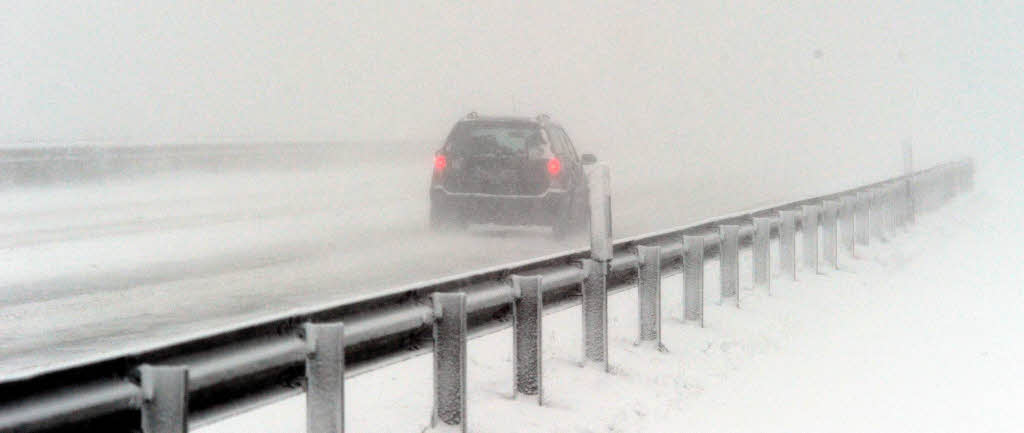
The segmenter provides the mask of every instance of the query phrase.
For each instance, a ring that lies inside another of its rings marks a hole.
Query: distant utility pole
[[[913,159],[912,142],[909,138],[903,141],[903,149],[904,171],[906,185],[905,189],[907,197],[907,211],[910,223],[914,223],[916,220],[916,208],[914,199],[912,177],[913,173]]]

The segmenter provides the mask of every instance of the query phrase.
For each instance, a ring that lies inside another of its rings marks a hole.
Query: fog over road
[[[433,144],[407,143],[392,149],[378,149],[380,161],[306,171],[229,172],[220,174],[175,172],[144,178],[72,185],[13,189],[0,193],[8,205],[0,211],[0,347],[0,375],[66,362],[275,312],[344,299],[409,283],[536,257],[587,245],[584,236],[555,242],[547,227],[476,226],[464,233],[438,234],[426,230],[427,190]],[[766,170],[755,166],[712,170],[696,162],[673,169],[654,158],[637,164],[636,149],[598,154],[612,166],[615,233],[619,238],[677,226],[726,213],[835,190],[892,175],[884,171],[806,171],[798,176],[767,176],[759,182],[736,181]]]
[[[41,146],[45,143],[337,142],[354,139],[340,151],[358,158],[312,170],[274,171],[170,172],[102,183],[0,189],[0,378],[258,316],[583,246],[582,237],[556,243],[544,228],[479,227],[465,233],[439,235],[426,231],[427,193],[432,154],[453,122],[471,109],[487,115],[548,113],[565,127],[580,152],[592,152],[611,167],[615,236],[620,237],[664,229],[727,213],[851,187],[895,175],[902,169],[901,145],[912,143],[918,168],[981,150],[996,155],[1019,155],[1024,126],[1020,8],[1013,0],[978,5],[916,1],[863,4],[856,2],[609,2],[600,8],[583,1],[431,3],[412,5],[383,2],[252,2],[241,3],[119,2],[10,2],[0,22],[0,146]]]

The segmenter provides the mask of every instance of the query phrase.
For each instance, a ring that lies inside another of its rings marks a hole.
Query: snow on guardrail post
[[[344,382],[345,352],[344,325],[340,322],[332,323],[307,323],[304,327],[304,338],[307,344],[307,351],[305,364],[306,386],[306,416],[308,433],[344,433]]]
[[[753,217],[753,222],[754,228],[752,244],[752,267],[753,285],[756,287],[766,287],[771,292],[770,282],[771,278],[770,237],[772,218]]]
[[[736,304],[738,307],[740,303],[739,292],[739,231],[740,227],[737,225],[723,225],[719,227],[720,233],[719,255],[720,269],[720,299],[724,300],[729,297],[736,296]]]
[[[607,263],[586,259],[581,261],[583,269],[587,276],[581,284],[581,291],[582,297],[581,306],[583,338],[582,356],[584,365],[596,365],[606,372],[609,368],[608,357],[608,310],[607,283],[606,279],[608,267]]]
[[[467,429],[466,412],[467,320],[466,293],[445,293],[439,292],[433,294],[434,316],[433,328],[434,350],[434,399],[431,423],[431,428],[456,427],[465,433]]]
[[[684,319],[697,321],[700,327],[704,326],[703,316],[704,316],[703,288],[704,276],[703,272],[704,262],[704,237],[700,235],[692,236],[686,235],[683,240],[684,292]]]
[[[590,238],[591,258],[582,262],[587,275],[582,285],[583,355],[583,364],[599,365],[608,372],[607,277],[613,255],[612,226],[612,219],[610,197],[610,171],[606,164],[595,164],[587,173],[589,194]]]
[[[661,247],[655,246],[637,246],[638,263],[637,268],[638,304],[639,328],[637,345],[652,344],[660,351],[665,351],[661,338]]]
[[[307,348],[306,357],[306,431],[310,433],[340,433],[345,431],[345,325],[339,321],[330,323],[306,323],[303,329]]]
[[[803,255],[805,267],[816,273],[819,273],[819,229],[818,216],[820,212],[820,207],[816,205],[803,205],[802,233],[803,237]]]
[[[840,243],[842,247],[851,258],[855,255],[855,214],[857,198],[852,195],[847,195],[840,198],[841,204],[839,220]]]
[[[854,227],[856,242],[861,245],[870,245],[871,225],[870,221],[871,215],[871,202],[872,198],[870,192],[865,191],[857,193],[856,207],[854,221]]]
[[[591,255],[591,259],[607,264],[612,258],[613,251],[612,230],[612,221],[610,197],[610,174],[608,166],[603,164],[596,164],[588,173]]]
[[[832,265],[834,269],[839,269],[838,256],[838,215],[840,204],[838,201],[827,200],[823,202],[823,220],[822,224],[823,246],[823,250],[825,261]]]
[[[143,433],[184,433],[188,431],[187,417],[188,409],[188,384],[189,378],[187,366],[163,366],[143,365],[138,368],[141,384],[142,397],[141,402],[141,425]]]
[[[779,233],[780,253],[780,264],[783,273],[788,274],[792,281],[797,281],[796,248],[796,221],[799,215],[798,211],[779,211],[780,221]]]
[[[513,275],[512,280],[514,296],[513,307],[513,321],[514,353],[513,362],[515,383],[513,389],[513,396],[517,397],[521,394],[531,396],[536,396],[538,405],[543,405],[542,332],[543,305],[542,276],[525,276]]]

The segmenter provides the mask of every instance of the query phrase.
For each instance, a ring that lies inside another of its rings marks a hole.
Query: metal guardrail
[[[403,287],[348,302],[318,306],[185,336],[138,351],[115,353],[76,363],[0,378],[0,432],[69,431],[111,431],[180,432],[244,410],[306,391],[309,432],[343,432],[344,378],[431,349],[434,353],[435,402],[432,424],[466,428],[465,364],[467,338],[504,326],[514,326],[516,393],[536,395],[538,404],[543,402],[540,334],[543,310],[578,303],[582,305],[584,365],[608,369],[607,306],[609,293],[637,285],[640,292],[640,340],[660,347],[660,283],[663,272],[684,269],[686,319],[703,323],[703,262],[706,257],[722,255],[721,272],[739,277],[737,256],[741,247],[753,249],[755,287],[770,287],[770,241],[779,239],[784,276],[796,276],[796,229],[805,232],[805,256],[818,257],[819,229],[829,249],[835,239],[852,257],[855,246],[888,236],[912,220],[916,212],[938,207],[958,192],[973,187],[973,163],[960,161],[831,195],[815,197],[612,242],[608,167],[598,166],[590,173],[592,247]],[[722,297],[738,297],[736,278],[722,278]],[[838,256],[826,251],[826,265],[839,266]],[[815,273],[820,265],[816,260],[804,264]]]
[[[39,185],[145,176],[185,170],[202,172],[206,171],[219,173],[232,170],[279,170],[320,168],[336,165],[358,164],[388,154],[390,159],[409,157],[428,157],[430,153],[418,154],[413,150],[423,148],[403,142],[383,142],[365,143],[343,142],[240,142],[236,143],[200,143],[186,144],[164,143],[102,145],[63,145],[48,143],[0,146],[0,189]]]

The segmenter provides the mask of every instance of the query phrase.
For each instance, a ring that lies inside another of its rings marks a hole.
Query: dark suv
[[[568,136],[562,127],[543,115],[536,118],[484,117],[472,113],[455,124],[441,149],[436,152],[430,191],[430,224],[432,228],[462,228],[471,223],[492,223],[508,225],[550,225],[557,237],[586,225],[588,194],[583,165],[595,162],[593,154],[578,156]]]

